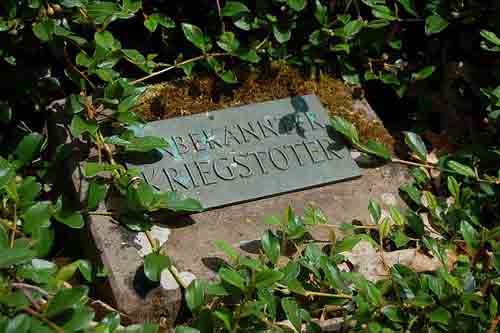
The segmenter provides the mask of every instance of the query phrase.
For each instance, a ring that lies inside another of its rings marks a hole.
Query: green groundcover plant
[[[170,192],[161,192],[141,180],[136,170],[125,168],[120,162],[121,155],[167,148],[165,139],[140,135],[144,122],[134,107],[150,81],[211,73],[230,86],[238,83],[237,70],[249,71],[280,58],[314,76],[320,72],[334,73],[353,87],[379,81],[394,90],[402,99],[413,86],[438,80],[444,62],[477,53],[496,74],[500,49],[498,1],[447,0],[335,0],[178,1],[144,0],[97,1],[91,0],[5,0],[0,3],[0,262],[0,332],[157,332],[157,325],[150,324],[122,327],[117,312],[97,319],[87,285],[104,273],[86,260],[76,258],[67,264],[55,261],[62,247],[58,235],[83,229],[86,216],[98,213],[99,204],[111,193],[119,194],[118,211],[110,213],[126,228],[147,234],[154,251],[145,258],[145,276],[156,282],[162,269],[168,269],[177,277],[175,268],[149,233],[153,213],[160,211],[189,212],[202,210],[199,203]],[[407,162],[392,157],[389,151],[375,141],[361,142],[354,127],[343,119],[334,118],[331,125],[346,137],[355,148],[381,162],[413,164],[415,182],[400,189],[410,208],[407,212],[390,211],[390,218],[385,218],[374,201],[369,208],[373,220],[369,227],[342,225],[345,238],[332,241],[328,250],[306,240],[306,229],[326,222],[318,210],[310,208],[301,219],[288,210],[284,219],[271,218],[267,222],[280,225],[279,233],[268,231],[262,238],[262,256],[257,259],[243,258],[221,243],[233,261],[220,270],[221,283],[211,284],[198,281],[186,287],[186,301],[194,320],[177,331],[250,331],[287,329],[278,323],[287,318],[294,330],[318,330],[313,320],[322,309],[334,309],[335,316],[345,318],[345,331],[497,331],[499,184],[499,143],[500,88],[491,81],[481,82],[475,115],[482,120],[475,138],[459,138],[460,148],[436,158],[417,134],[409,132],[403,136],[412,154]],[[459,255],[451,270],[443,269],[433,273],[417,274],[402,266],[394,266],[388,279],[375,284],[354,273],[339,272],[336,265],[343,261],[341,254],[361,239],[369,240],[384,250],[418,246],[447,265],[446,249]],[[84,206],[74,205],[71,198],[54,179],[80,143],[96,152],[98,160],[85,163],[84,174],[90,181]],[[71,143],[53,142],[47,106],[56,99],[66,100],[60,115],[68,120]],[[420,213],[426,212],[434,229],[442,236],[439,241],[429,237]],[[281,257],[289,255],[298,246],[287,265],[281,264]]]

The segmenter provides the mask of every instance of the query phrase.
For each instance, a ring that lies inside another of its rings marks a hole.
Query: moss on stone
[[[317,95],[330,114],[344,117],[355,124],[363,141],[371,138],[392,148],[394,143],[393,138],[378,119],[366,116],[366,112],[357,112],[353,106],[354,101],[352,91],[344,85],[342,81],[328,75],[322,75],[317,79],[307,79],[296,69],[281,63],[275,63],[257,73],[237,73],[241,83],[231,88],[218,84],[218,80],[212,77],[201,77],[188,80],[180,80],[172,82],[167,82],[151,86],[142,97],[137,109],[144,118],[149,121],[200,113],[232,107],[278,99],[300,95],[313,94]]]

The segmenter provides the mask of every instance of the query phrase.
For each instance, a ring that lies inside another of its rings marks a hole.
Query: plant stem
[[[343,294],[337,294],[325,293],[321,292],[307,291],[305,295],[306,297],[313,296],[331,297],[334,298],[353,299],[351,295]]]
[[[46,324],[52,329],[58,333],[64,333],[65,331],[60,327],[36,311],[28,307],[24,309],[24,311],[40,320]]]
[[[15,238],[17,231],[17,207],[16,203],[14,203],[13,212],[13,225],[10,242],[10,247],[13,248],[14,246]]]
[[[391,162],[396,163],[398,163],[408,165],[417,166],[426,168],[431,169],[438,169],[438,167],[434,165],[431,165],[414,162],[403,160],[402,160],[395,158],[391,158]]]
[[[92,215],[105,216],[111,216],[116,215],[112,212],[107,212],[107,211],[105,212],[87,212],[88,215]]]
[[[186,60],[161,70],[150,74],[144,77],[131,82],[132,85],[134,85],[144,81],[151,78],[162,74],[171,70],[187,64],[211,57],[229,56],[228,55],[230,54],[226,53],[212,53],[210,54],[206,54]]]

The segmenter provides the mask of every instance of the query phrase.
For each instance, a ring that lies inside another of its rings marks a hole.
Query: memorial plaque
[[[148,124],[144,130],[144,135],[152,135],[165,138],[170,144],[168,149],[135,156],[129,156],[127,163],[131,166],[140,168],[145,180],[159,189],[166,191],[175,191],[199,200],[205,209],[242,202],[331,183],[360,176],[360,172],[340,138],[330,126],[328,114],[315,95],[307,95],[200,114],[152,122]]]

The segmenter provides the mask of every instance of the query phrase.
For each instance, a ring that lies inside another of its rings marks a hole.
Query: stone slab
[[[298,214],[302,214],[304,208],[309,205],[313,205],[321,209],[331,224],[350,223],[354,220],[358,220],[366,224],[370,224],[368,208],[369,199],[377,200],[384,209],[390,206],[404,206],[398,195],[399,186],[409,180],[406,168],[398,165],[387,165],[379,168],[362,169],[363,177],[353,180],[288,194],[200,213],[181,219],[177,218],[165,220],[165,224],[170,226],[171,232],[164,248],[168,254],[175,262],[179,270],[192,272],[197,278],[208,279],[213,279],[219,266],[226,258],[223,252],[219,251],[213,243],[217,240],[224,240],[246,255],[256,254],[259,246],[258,240],[262,234],[269,226],[263,223],[264,218],[271,215],[282,216],[284,210],[288,205],[292,205]],[[311,234],[316,240],[328,240],[330,228],[315,227]]]
[[[228,205],[350,179],[360,175],[359,170],[341,139],[329,124],[329,115],[315,95],[306,95],[232,108],[206,113],[151,122],[142,130],[144,135],[164,138],[169,144],[169,148],[143,153],[128,154],[127,165],[141,168],[144,179],[163,191],[174,191],[199,201],[205,209]]]

